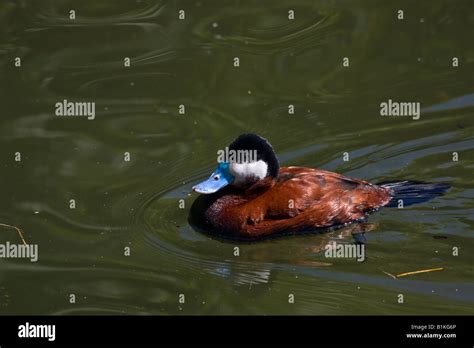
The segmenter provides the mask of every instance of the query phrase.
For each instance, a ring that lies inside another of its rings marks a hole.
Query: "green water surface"
[[[474,131],[474,1],[409,1],[237,1],[124,1],[52,1],[2,0],[0,8],[0,223],[19,226],[28,242],[39,245],[39,260],[35,263],[25,259],[0,259],[0,314],[440,314],[474,314],[474,179]],[[271,141],[283,165],[316,167],[375,182],[406,179],[450,183],[450,192],[429,202],[401,209],[385,208],[370,217],[364,226],[367,261],[325,258],[324,247],[328,242],[353,243],[353,226],[328,233],[291,237],[246,244],[212,238],[193,230],[187,222],[190,207],[197,194],[189,194],[193,185],[206,178],[216,166],[216,153],[243,132],[256,132]],[[55,116],[55,104],[64,100],[96,102],[96,118]],[[380,116],[380,103],[389,100],[421,103],[421,118]],[[0,243],[21,243],[14,229],[3,227],[0,231]],[[444,270],[394,279],[387,275],[432,268]],[[131,67],[124,67],[124,58],[130,57]],[[288,105],[294,105],[295,114],[288,114]],[[290,10],[295,12],[295,20],[287,18]],[[178,303],[180,293],[185,295],[185,303]],[[343,161],[343,153],[348,152],[350,161]],[[15,66],[15,57],[21,58],[21,66]],[[70,19],[70,10],[75,10],[76,19]],[[75,199],[75,209],[70,208],[70,199]],[[344,57],[349,58],[349,66],[343,66]],[[127,151],[131,161],[123,160]]]

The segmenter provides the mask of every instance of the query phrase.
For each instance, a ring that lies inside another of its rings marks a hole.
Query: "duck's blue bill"
[[[226,186],[230,184],[235,179],[229,172],[229,163],[221,163],[217,168],[206,181],[204,181],[194,186],[193,189],[195,191],[202,194],[209,194],[214,193]]]

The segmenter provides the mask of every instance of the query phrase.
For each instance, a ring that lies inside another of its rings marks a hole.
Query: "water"
[[[1,144],[0,222],[21,227],[28,242],[39,244],[39,262],[8,258],[0,261],[0,314],[472,314],[474,309],[473,257],[474,253],[473,116],[474,112],[472,27],[474,23],[474,3],[467,1],[294,1],[291,6],[282,1],[23,1],[3,1],[0,7]],[[324,234],[289,237],[254,243],[222,241],[194,231],[187,223],[188,211],[196,195],[189,195],[191,186],[208,176],[215,167],[216,152],[243,132],[255,132],[269,139],[278,153],[282,164],[316,167],[375,182],[403,179],[450,183],[453,187],[444,197],[403,209],[383,209],[358,228],[365,231],[367,261],[324,258],[324,246],[330,242],[353,243],[354,226]],[[56,117],[54,104],[63,100],[96,102],[96,119]],[[421,102],[421,118],[379,116],[380,103],[388,100]],[[386,275],[439,267],[445,270],[394,279]],[[0,242],[21,242],[14,230],[2,228]],[[350,67],[342,67],[343,57],[350,57]],[[185,20],[178,20],[178,10],[185,9]],[[14,57],[21,57],[21,69],[14,66]],[[295,105],[295,115],[288,115],[288,104]],[[398,9],[404,9],[404,20],[397,20]],[[69,20],[69,10],[76,10],[76,20]],[[124,57],[131,57],[131,67],[124,67]],[[452,67],[452,57],[459,57],[459,67]],[[349,152],[351,161],[343,162],[342,153]],[[288,20],[289,9],[295,10],[295,20]],[[295,296],[295,304],[288,304],[289,293]],[[233,67],[234,57],[240,58],[240,67]],[[179,294],[185,294],[185,304],[178,303]],[[177,112],[180,104],[185,105],[185,115]],[[124,152],[130,152],[131,162],[124,161]],[[240,257],[233,256],[235,246],[240,247]],[[179,199],[185,199],[185,209],[179,209]],[[21,162],[14,161],[16,151],[21,153]],[[399,293],[404,295],[404,304],[397,303]],[[459,161],[453,162],[453,152],[459,152]],[[124,256],[125,247],[130,247],[131,256]],[[453,247],[459,247],[459,256],[453,256]],[[76,303],[70,304],[70,294],[76,295]],[[75,199],[76,209],[70,209],[70,200]]]

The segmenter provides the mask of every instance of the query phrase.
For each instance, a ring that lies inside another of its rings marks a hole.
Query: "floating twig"
[[[18,228],[18,227],[6,224],[0,223],[0,226],[11,228],[15,229],[18,233],[24,245],[28,245],[27,244],[23,236],[23,234],[20,228]]]
[[[394,279],[398,279],[398,278],[410,275],[424,273],[444,270],[444,268],[434,268],[432,269],[428,269],[415,271],[402,273],[395,275],[392,274],[382,270],[382,272]]]
[[[395,276],[398,278],[410,275],[424,273],[437,271],[441,271],[445,269],[443,268],[435,268],[431,269],[428,269],[415,271],[402,273]]]
[[[390,273],[386,272],[382,270],[382,272],[386,274],[394,279],[397,279],[397,277]]]

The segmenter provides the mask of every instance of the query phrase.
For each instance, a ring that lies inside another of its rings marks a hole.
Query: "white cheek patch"
[[[229,168],[229,172],[235,177],[234,183],[239,184],[244,183],[250,181],[261,180],[267,176],[268,164],[260,159],[259,161],[247,163],[231,163]]]

